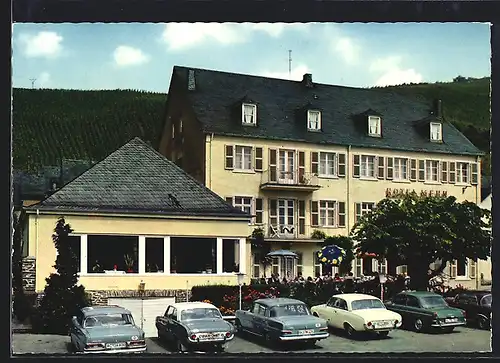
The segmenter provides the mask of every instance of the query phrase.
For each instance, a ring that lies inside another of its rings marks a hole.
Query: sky
[[[355,87],[367,87],[426,82],[448,82],[458,75],[469,77],[484,77],[490,75],[490,25],[485,23],[242,23],[84,23],[40,24],[20,23],[13,26],[12,50],[13,54],[13,87],[25,88],[90,89],[132,89],[167,93],[173,65],[217,70],[287,79],[300,80],[305,73],[311,73],[314,82]],[[289,50],[291,50],[291,72],[289,72]]]

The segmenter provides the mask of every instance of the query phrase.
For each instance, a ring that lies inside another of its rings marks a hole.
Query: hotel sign
[[[418,192],[413,189],[405,189],[391,188],[387,188],[385,194],[385,198],[401,198],[407,195],[418,195],[422,197],[447,197],[447,191],[433,190],[422,190]]]

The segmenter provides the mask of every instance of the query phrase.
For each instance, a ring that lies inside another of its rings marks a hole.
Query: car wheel
[[[422,331],[424,327],[424,323],[423,323],[422,319],[418,318],[414,320],[413,327],[416,332],[420,332]]]
[[[217,352],[224,352],[225,348],[223,344],[219,344],[215,346],[216,353]]]
[[[353,338],[355,337],[356,333],[356,332],[352,326],[350,324],[346,323],[344,325],[344,329],[348,337]]]
[[[454,328],[455,327],[444,327],[446,328],[442,328],[442,331],[446,333],[450,333],[453,332]]]
[[[237,319],[235,320],[235,324],[236,332],[239,333],[243,333],[243,329],[241,323],[239,319]]]
[[[313,348],[317,345],[316,344],[317,341],[313,339],[313,340],[306,341],[305,343],[305,347],[309,349]]]
[[[479,316],[478,319],[478,327],[481,329],[488,329],[489,327],[489,323],[487,319],[485,317]]]
[[[176,345],[177,351],[182,353],[183,352],[187,352],[188,350],[188,348],[178,339],[176,339]]]
[[[388,336],[389,332],[390,331],[380,331],[382,332],[378,332],[378,336],[382,338],[384,338]]]

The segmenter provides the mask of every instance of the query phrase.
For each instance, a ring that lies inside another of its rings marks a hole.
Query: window
[[[263,222],[263,199],[261,198],[256,198],[255,201],[255,223],[258,224],[262,224]]]
[[[235,154],[234,169],[245,170],[251,170],[252,168],[252,147],[250,146],[235,146]]]
[[[370,178],[374,178],[375,176],[375,156],[361,155],[360,162],[360,177]]]
[[[368,121],[368,134],[371,136],[381,136],[381,118],[377,116],[369,116]]]
[[[313,252],[314,270],[314,276],[321,276],[322,274],[322,265],[318,257],[317,252]]]
[[[387,260],[385,259],[381,261],[379,261],[375,259],[373,259],[373,270],[383,274],[387,274]]]
[[[439,161],[431,160],[426,160],[425,163],[426,163],[425,174],[425,181],[430,182],[436,182],[440,179],[438,179],[439,165]]]
[[[347,302],[345,300],[338,298],[335,303],[334,307],[338,309],[347,310]]]
[[[320,222],[320,226],[326,226],[331,227],[335,226],[335,217],[336,213],[335,206],[336,202],[334,201],[320,201],[319,204]]]
[[[87,251],[88,261],[87,269],[88,273],[103,273],[107,272],[114,273],[138,273],[138,236],[97,235],[87,235]]]
[[[222,239],[222,261],[223,259],[222,267],[222,271],[225,273],[238,272],[239,268],[239,240],[231,239]]]
[[[242,123],[246,125],[256,125],[256,120],[257,106],[254,104],[243,104],[242,106],[243,110],[242,119]]]
[[[146,250],[146,268],[145,272],[149,273],[160,272],[164,271],[164,238],[145,238]]]
[[[420,307],[420,305],[418,299],[414,296],[408,295],[407,298],[406,304],[407,306],[416,307]]]
[[[297,270],[297,276],[302,276],[303,274],[303,254],[295,251],[295,254],[296,252],[298,258],[297,259],[296,272]]]
[[[251,214],[252,210],[252,197],[245,197],[237,196],[235,197],[234,198],[234,202],[233,206],[247,213]]]
[[[456,181],[457,183],[468,184],[469,182],[469,164],[464,162],[457,162],[456,165]]]
[[[361,258],[355,258],[355,273],[356,277],[361,277],[363,273],[363,259]]]
[[[396,274],[398,275],[402,275],[407,273],[407,265],[401,265],[396,267]]]
[[[321,111],[309,110],[307,114],[307,120],[308,130],[316,131],[321,130]]]
[[[393,299],[393,303],[399,305],[406,305],[406,295],[404,294],[397,294]]]
[[[69,245],[72,252],[75,256],[77,260],[77,272],[81,272],[81,237],[79,236],[68,236],[68,245]]]
[[[272,258],[272,262],[271,266],[272,270],[272,274],[276,276],[277,275],[279,275],[279,259],[277,258]]]
[[[336,153],[320,152],[319,155],[319,175],[323,176],[327,176],[331,177],[336,175],[335,171]]]
[[[261,277],[261,273],[260,270],[261,269],[260,260],[261,258],[260,253],[256,252],[253,255],[253,266],[252,277],[255,278],[259,278]]]
[[[408,180],[408,159],[406,158],[394,158],[393,173],[393,179],[396,180]]]
[[[360,203],[355,203],[355,222],[357,222],[364,214],[368,213],[374,208],[375,204],[376,203],[370,202],[364,202]]]
[[[469,277],[474,279],[475,277],[476,279],[476,274],[477,266],[476,261],[475,261],[471,259],[469,260],[468,261]]]
[[[467,274],[467,260],[465,259],[460,259],[462,260],[457,260],[453,261],[450,265],[450,270],[451,268],[450,274],[451,278],[464,278],[468,277]]]
[[[217,253],[221,253],[223,251],[217,251],[217,247],[216,238],[197,238],[175,237],[170,237],[171,245],[171,272],[180,274],[184,273],[195,274],[207,273],[208,274],[216,272],[216,259]]]
[[[440,123],[430,123],[430,140],[433,141],[442,141],[442,124]]]
[[[328,300],[327,305],[327,306],[332,307],[334,307],[335,306],[338,299],[336,297],[332,297]]]

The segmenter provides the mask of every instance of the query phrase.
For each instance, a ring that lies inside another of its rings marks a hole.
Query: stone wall
[[[22,278],[24,291],[28,293],[35,291],[36,273],[36,261],[35,257],[28,256],[30,257],[24,257],[22,261]]]
[[[175,302],[185,302],[190,298],[191,292],[190,290],[147,290],[143,291],[135,290],[106,290],[92,291],[88,290],[90,291],[86,291],[90,298],[92,305],[108,305],[108,298],[141,298],[164,297],[175,297]]]

